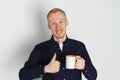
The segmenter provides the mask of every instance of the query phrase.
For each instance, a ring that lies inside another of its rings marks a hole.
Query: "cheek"
[[[48,26],[48,27],[52,32],[54,29],[54,27],[52,26]]]
[[[66,30],[66,26],[65,25],[62,29],[62,30]]]
[[[54,34],[56,30],[55,29],[55,28],[51,28],[51,30]]]
[[[48,28],[51,29],[50,23],[49,25],[48,23]]]

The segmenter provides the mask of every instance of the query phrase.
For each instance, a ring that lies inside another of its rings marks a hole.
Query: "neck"
[[[66,35],[61,38],[56,38],[54,35],[54,40],[58,42],[59,43],[63,43],[66,39]]]

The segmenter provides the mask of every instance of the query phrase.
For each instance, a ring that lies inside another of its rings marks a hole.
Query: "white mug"
[[[75,59],[75,55],[66,55],[66,69],[75,69],[75,64],[76,60]]]

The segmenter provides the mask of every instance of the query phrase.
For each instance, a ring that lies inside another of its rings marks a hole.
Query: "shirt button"
[[[64,59],[64,57],[61,58]]]
[[[65,70],[65,68],[62,69]]]
[[[88,74],[88,77],[90,77],[90,74]]]
[[[87,73],[87,70],[85,70],[85,73]]]
[[[62,80],[67,80],[65,78]]]
[[[43,76],[42,74],[41,77]]]
[[[57,47],[56,44],[55,47]]]

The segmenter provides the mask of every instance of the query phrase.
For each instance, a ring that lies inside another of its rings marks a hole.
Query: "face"
[[[68,22],[65,16],[62,12],[57,12],[55,13],[51,13],[48,18],[48,26],[49,28],[52,32],[54,37],[58,39],[61,39],[66,36],[66,27],[68,26]]]

